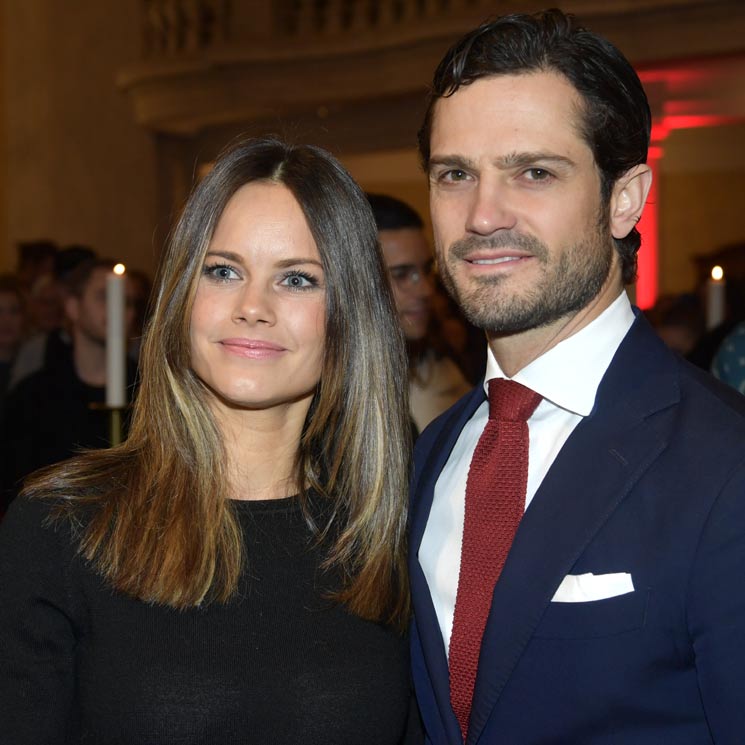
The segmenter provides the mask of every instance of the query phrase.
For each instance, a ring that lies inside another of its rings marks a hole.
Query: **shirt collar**
[[[634,314],[626,293],[622,291],[618,298],[594,320],[571,336],[557,344],[517,373],[512,379],[535,391],[557,406],[581,416],[589,415],[594,405],[598,387],[617,349],[634,321]],[[487,365],[484,387],[488,390],[487,382],[493,378],[506,378],[489,347],[487,354]]]

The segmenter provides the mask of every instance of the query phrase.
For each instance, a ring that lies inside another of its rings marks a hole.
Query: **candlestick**
[[[106,405],[111,408],[123,408],[126,404],[126,368],[125,291],[125,267],[121,264],[117,264],[108,278],[106,286],[107,318],[106,359]]]
[[[714,266],[711,272],[711,275],[707,282],[706,291],[706,325],[707,329],[712,329],[720,325],[726,319],[726,283],[723,270],[721,266]]]

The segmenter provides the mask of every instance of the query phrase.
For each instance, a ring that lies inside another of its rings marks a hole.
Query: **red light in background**
[[[642,309],[649,309],[656,303],[659,284],[659,228],[658,216],[659,208],[658,196],[659,174],[659,165],[664,153],[662,143],[672,130],[716,126],[735,122],[734,117],[699,114],[686,114],[672,115],[668,114],[653,123],[651,135],[651,144],[648,151],[648,163],[652,169],[653,181],[641,219],[637,226],[642,236],[642,245],[638,255],[638,279],[636,285],[636,304]]]
[[[650,148],[648,163],[652,170],[652,185],[640,221],[637,226],[642,236],[642,243],[638,256],[638,279],[636,285],[636,304],[643,310],[653,307],[656,302],[658,291],[658,273],[659,269],[658,248],[659,240],[658,217],[658,193],[659,161],[662,155],[662,147]]]

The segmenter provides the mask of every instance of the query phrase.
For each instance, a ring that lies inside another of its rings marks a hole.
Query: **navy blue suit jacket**
[[[745,399],[679,359],[664,346],[642,317],[638,317],[616,354],[599,387],[595,407],[569,437],[525,513],[494,593],[482,644],[467,743],[518,745],[692,745],[745,743]],[[429,742],[438,745],[463,743],[450,704],[446,652],[418,555],[436,481],[465,423],[485,398],[481,385],[433,423],[416,443],[412,501],[410,567],[413,600],[412,657],[415,686]],[[635,591],[607,599],[567,603],[551,602],[565,575],[630,572]]]

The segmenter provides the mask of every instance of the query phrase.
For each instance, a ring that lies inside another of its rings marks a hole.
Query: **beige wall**
[[[711,252],[723,245],[738,242],[745,243],[745,124],[700,129],[679,130],[672,133],[665,142],[660,177],[660,292],[665,293],[678,293],[694,289],[696,278],[692,256]]]
[[[10,268],[15,262],[14,242],[47,237],[62,243],[87,242],[103,253],[122,258],[132,266],[151,270],[157,245],[168,228],[168,209],[182,201],[195,159],[180,152],[186,145],[178,138],[162,138],[157,145],[153,136],[134,123],[132,104],[115,86],[117,72],[140,59],[140,3],[136,0],[109,2],[93,0],[0,0],[0,38],[3,44],[0,60],[0,221],[0,269]],[[745,125],[673,132],[666,141],[660,176],[660,290],[665,293],[687,291],[695,279],[690,257],[729,242],[745,241],[744,195],[745,187]],[[344,162],[365,189],[393,194],[412,204],[428,223],[427,188],[414,148],[344,156]],[[338,152],[343,143],[323,143]],[[182,169],[174,176],[172,163],[177,162]]]
[[[15,264],[15,241],[48,237],[62,244],[77,242],[93,245],[100,253],[125,260],[132,266],[148,270],[152,267],[152,235],[155,222],[155,152],[153,138],[134,124],[129,101],[115,88],[115,73],[123,64],[139,57],[139,3],[135,0],[108,2],[97,0],[3,0],[2,42],[0,128],[4,169],[0,187],[5,219],[0,211],[4,266]]]
[[[368,192],[388,194],[403,200],[419,212],[425,222],[429,225],[429,212],[427,183],[419,163],[417,151],[413,148],[342,157],[342,161],[355,179]]]

